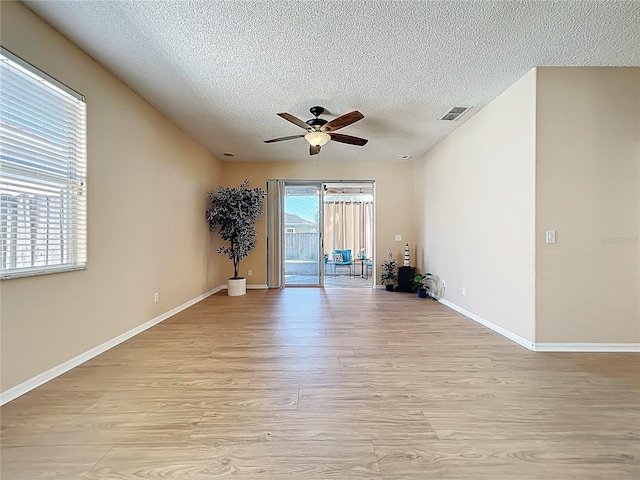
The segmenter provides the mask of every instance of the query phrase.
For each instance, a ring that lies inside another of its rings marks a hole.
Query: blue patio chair
[[[373,262],[373,260],[367,260],[369,261],[365,261],[365,278],[368,279],[369,277],[369,273],[372,272]]]
[[[336,249],[333,253],[334,259],[334,273],[337,274],[337,267],[347,267],[350,277],[351,275],[352,262],[351,253],[351,249],[346,249],[340,250]]]

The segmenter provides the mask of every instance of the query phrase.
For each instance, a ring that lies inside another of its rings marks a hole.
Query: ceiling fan
[[[266,143],[271,143],[300,138],[304,137],[310,145],[310,155],[314,155],[319,153],[322,146],[330,140],[353,145],[364,146],[369,140],[353,136],[337,133],[335,131],[358,121],[365,117],[358,111],[353,111],[329,121],[317,117],[324,113],[325,109],[319,106],[315,106],[309,109],[311,113],[315,118],[310,119],[305,122],[290,114],[286,113],[278,113],[277,115],[306,130],[309,133],[304,134],[282,137],[264,141]]]

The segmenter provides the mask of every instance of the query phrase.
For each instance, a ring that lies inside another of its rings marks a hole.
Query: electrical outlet
[[[248,276],[252,276],[253,273],[252,270],[248,270]]]
[[[465,296],[467,295],[467,289],[464,285],[462,288],[462,295]]]
[[[154,294],[154,302],[156,302],[156,304],[159,300],[159,293],[157,292],[155,293]]]

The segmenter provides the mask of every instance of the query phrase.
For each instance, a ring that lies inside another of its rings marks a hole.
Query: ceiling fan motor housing
[[[327,120],[318,118],[313,118],[315,119],[310,119],[306,121],[307,124],[312,127],[316,130],[318,130],[328,122]]]
[[[316,118],[307,120],[306,123],[310,126],[315,130],[320,130],[322,126],[329,122],[323,119],[317,118],[322,114],[324,113],[325,109],[320,106],[315,106],[310,108],[310,113],[316,117]]]
[[[315,107],[311,107],[310,110],[311,114],[317,117],[324,113],[325,109],[323,107],[319,106],[313,106]]]

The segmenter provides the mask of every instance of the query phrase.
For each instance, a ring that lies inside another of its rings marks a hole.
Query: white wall
[[[538,68],[536,233],[537,341],[543,343],[640,343],[640,68]],[[557,230],[557,243],[551,246],[545,243],[545,230]]]
[[[1,281],[1,388],[3,392],[154,318],[218,286],[218,257],[213,251],[204,214],[207,204],[206,191],[219,183],[221,163],[112,75],[18,2],[2,2],[2,46],[84,95],[87,101],[88,123],[88,270]],[[153,303],[153,292],[160,292],[160,302]]]
[[[375,206],[376,217],[375,230],[376,250],[373,255],[377,270],[376,283],[380,284],[379,267],[386,258],[390,248],[401,265],[404,245],[408,243],[414,247],[416,236],[414,205],[412,201],[414,167],[413,162],[407,161],[377,162],[326,162],[309,159],[297,162],[224,162],[224,185],[238,185],[246,178],[250,180],[251,185],[266,188],[266,179],[351,180],[374,180],[376,193]],[[265,236],[265,216],[257,223],[258,245],[248,258],[241,263],[241,271],[245,274],[248,269],[253,269],[253,276],[247,280],[254,284],[266,284],[266,244],[263,240]],[[228,261],[223,268],[227,277],[234,271]],[[395,234],[402,234],[402,242],[395,241]]]
[[[421,211],[418,218],[418,267],[437,275],[440,282],[446,281],[446,289],[441,293],[444,299],[531,342],[535,341],[535,307],[534,303],[535,259],[535,111],[536,71],[532,70],[482,110],[468,120],[416,163],[416,202]],[[467,288],[467,296],[462,295],[462,287]]]
[[[535,68],[424,156],[416,165],[416,191],[419,225],[420,265],[446,281],[444,299],[542,348],[579,349],[635,349],[640,343],[640,68],[549,68]],[[545,230],[557,231],[557,244],[549,245],[545,241]],[[467,297],[461,294],[462,287],[467,286]]]

